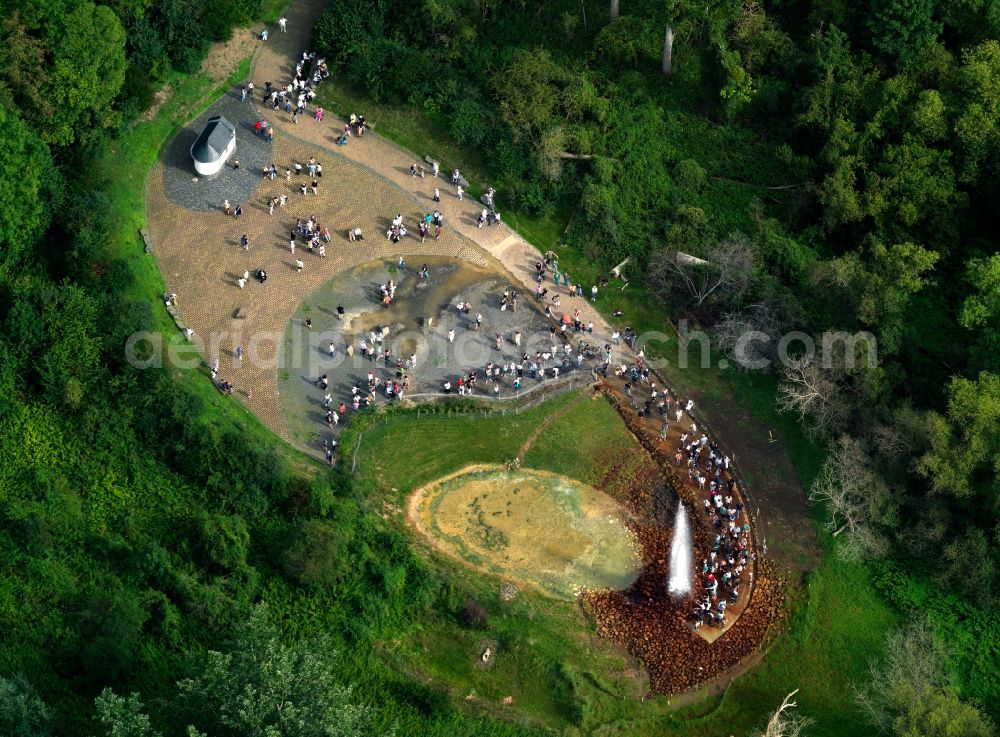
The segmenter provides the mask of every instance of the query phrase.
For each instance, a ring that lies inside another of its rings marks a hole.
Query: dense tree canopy
[[[718,347],[733,354],[748,329],[773,338],[750,357],[775,376],[756,384],[830,454],[812,491],[843,555],[868,564],[897,602],[915,601],[917,588],[934,587],[937,622],[975,632],[964,683],[899,678],[878,698],[877,724],[898,734],[990,734],[1000,699],[991,616],[1000,603],[1000,19],[996,0],[878,0],[874,3],[622,0],[612,21],[605,1],[341,0],[326,7],[314,38],[333,69],[375,100],[417,106],[483,161],[501,208],[556,223],[561,247],[599,274],[624,261],[632,305],[657,305],[656,330],[668,319],[691,318],[719,336]],[[463,600],[410,551],[403,534],[369,511],[346,474],[311,475],[251,434],[241,420],[210,418],[208,398],[166,371],[135,372],[121,358],[125,337],[164,318],[132,271],[133,213],[122,213],[92,166],[149,105],[158,86],[199,69],[208,45],[261,16],[260,0],[11,0],[0,21],[0,165],[5,173],[0,208],[0,733],[20,736],[75,735],[192,735],[389,733],[397,713],[417,714],[451,735],[449,698],[392,672],[364,684],[386,702],[358,706],[332,651],[372,652],[429,611],[450,618]],[[777,339],[792,329],[816,337],[820,351],[775,366]],[[275,603],[270,625],[254,607],[264,598]],[[663,74],[664,40],[673,37],[670,74]],[[524,734],[529,728],[503,723],[495,734]],[[828,334],[850,337],[827,348]]]
[[[38,231],[47,226],[47,216],[43,194],[46,179],[55,176],[49,171],[53,165],[47,147],[32,128],[0,103],[0,126],[5,132],[0,144],[0,166],[11,175],[0,193],[0,240],[4,245],[0,258],[0,278],[5,270],[15,266],[37,239]]]
[[[1000,48],[997,4],[984,0],[939,5],[928,0],[880,0],[870,7],[819,1],[769,6],[738,3],[620,3],[615,19],[544,2],[528,13],[515,5],[439,0],[423,4],[436,32],[430,45],[396,2],[365,3],[353,0],[328,9],[320,27],[377,29],[436,68],[432,78],[398,84],[390,68],[378,75],[376,58],[324,36],[319,40],[356,81],[383,99],[404,98],[443,114],[459,140],[481,147],[506,205],[549,214],[562,202],[573,202],[564,240],[607,269],[630,256],[634,270],[672,317],[694,317],[705,325],[717,323],[726,347],[736,347],[735,327],[798,328],[818,337],[827,331],[869,332],[877,365],[860,368],[838,358],[828,367],[807,360],[782,370],[781,406],[799,415],[813,434],[828,440],[850,429],[874,457],[871,474],[889,474],[902,515],[878,518],[873,533],[883,540],[906,539],[905,516],[933,517],[940,554],[926,562],[942,580],[956,581],[955,572],[981,552],[975,591],[998,592],[1000,510],[994,496],[993,459],[1000,456],[1000,438],[988,430],[988,404],[1000,341],[996,273],[1000,160]],[[734,270],[719,244],[745,242],[748,267]],[[940,503],[944,489],[977,502],[974,524],[958,506]],[[667,23],[675,37],[670,78],[661,75],[660,58]],[[882,456],[878,439],[905,438],[906,458]],[[923,421],[896,426],[914,408]],[[678,264],[678,253],[702,259]]]

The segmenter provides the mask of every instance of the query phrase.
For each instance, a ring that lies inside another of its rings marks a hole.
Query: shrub
[[[470,599],[465,602],[459,614],[459,621],[465,626],[477,628],[486,628],[488,617],[486,609],[477,601]]]
[[[696,161],[692,159],[684,159],[678,163],[675,173],[675,178],[680,185],[696,193],[702,192],[708,183],[707,171]]]
[[[449,120],[450,132],[461,145],[474,148],[478,148],[486,139],[489,127],[493,124],[488,111],[482,104],[472,100],[459,100],[454,106]]]
[[[229,571],[245,565],[249,544],[249,533],[243,519],[235,515],[216,514],[205,512],[197,519],[196,544],[204,564],[222,572]]]
[[[82,617],[81,635],[85,643],[81,653],[82,664],[89,677],[96,683],[103,684],[119,682],[130,672],[136,657],[142,628],[148,614],[133,591],[126,589],[119,589],[110,593],[92,597]]]
[[[411,705],[426,716],[440,719],[450,717],[453,712],[452,704],[446,691],[411,680],[392,683],[392,690],[396,699]]]
[[[320,589],[332,588],[356,565],[349,549],[352,538],[350,524],[328,522],[320,519],[312,519],[292,528],[285,542],[285,547],[281,555],[281,566],[289,576],[302,585]]]

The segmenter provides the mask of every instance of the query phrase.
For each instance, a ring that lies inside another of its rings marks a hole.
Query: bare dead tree
[[[674,37],[672,26],[668,23],[665,28],[662,63],[662,73],[666,76],[671,76],[673,72],[672,63],[672,56]]]
[[[740,310],[726,313],[713,330],[717,345],[738,367],[746,370],[755,369],[767,372],[772,371],[776,362],[778,344],[782,335],[792,327],[787,311],[766,302],[757,302]]]
[[[890,632],[886,637],[884,659],[869,663],[870,682],[855,692],[856,701],[869,716],[873,724],[890,732],[894,718],[907,707],[902,701],[908,697],[920,697],[927,694],[946,690],[953,685],[948,666],[949,649],[933,634],[925,619],[918,619],[905,628]]]
[[[791,716],[788,712],[798,704],[790,699],[800,690],[796,689],[785,697],[778,709],[771,715],[765,728],[762,732],[758,733],[759,737],[801,737],[804,729],[811,721],[805,718]]]
[[[612,22],[619,17],[619,0],[611,0],[610,5],[610,19]]]
[[[776,400],[779,411],[796,413],[806,433],[812,439],[827,437],[840,431],[847,420],[848,410],[846,403],[840,398],[841,387],[835,377],[833,369],[824,368],[818,360],[807,357],[789,361],[785,368],[785,374],[778,388]]]
[[[751,242],[745,236],[737,234],[713,244],[706,249],[701,259],[679,252],[662,251],[654,255],[647,278],[653,291],[664,294],[681,286],[689,295],[695,307],[700,309],[710,298],[722,296],[731,301],[738,301],[752,285],[757,275],[757,254]]]
[[[810,501],[825,503],[828,517],[825,526],[835,536],[846,533],[837,553],[847,560],[857,560],[885,556],[889,546],[887,539],[877,531],[873,518],[889,497],[889,492],[884,482],[871,467],[867,453],[858,440],[845,435],[840,437],[825,461],[809,493]]]

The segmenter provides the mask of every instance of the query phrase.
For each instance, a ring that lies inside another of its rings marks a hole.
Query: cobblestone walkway
[[[195,331],[194,341],[208,362],[220,359],[220,377],[236,385],[236,397],[285,440],[293,439],[279,401],[276,364],[285,327],[304,297],[341,271],[375,259],[435,255],[457,258],[501,271],[531,294],[534,287],[534,265],[542,255],[507,226],[478,229],[476,220],[481,204],[469,198],[459,202],[447,179],[411,177],[408,166],[419,159],[372,132],[342,148],[334,142],[344,122],[331,115],[321,124],[308,115],[293,125],[289,114],[251,107],[244,113],[238,89],[227,93],[173,138],[147,180],[147,224],[167,290],[178,295],[177,309],[183,322]],[[321,0],[293,1],[286,10],[288,33],[273,32],[256,52],[250,77],[257,89],[254,103],[258,104],[266,82],[285,84],[294,74],[294,63],[309,46],[312,29],[324,5]],[[207,118],[220,113],[239,118],[236,157],[242,159],[240,173],[228,168],[214,180],[195,182],[187,150]],[[446,226],[440,241],[409,238],[395,246],[381,237],[392,214],[402,213],[409,224],[435,207],[444,215]],[[300,249],[292,256],[287,239],[297,220],[315,214],[334,236],[323,259]],[[310,180],[305,174],[285,182],[285,170],[314,157],[324,166],[317,195],[300,193],[299,185]],[[563,311],[581,310],[584,321],[593,320],[595,327],[591,342],[603,345],[611,331],[587,300],[564,296]],[[253,139],[251,121],[260,116],[270,121],[276,131],[267,162],[266,149]],[[288,195],[288,204],[269,215],[267,201],[277,194]],[[244,208],[240,221],[221,211],[225,199]],[[263,179],[260,163],[274,163],[280,171],[276,180]],[[359,243],[346,240],[346,229],[357,226],[369,237]],[[262,267],[269,276],[263,285],[251,275]],[[442,190],[442,203],[431,202],[434,186]],[[241,290],[238,279],[248,270],[252,277]],[[250,250],[239,248],[242,234],[249,236]],[[236,347],[243,347],[247,358],[237,361]],[[304,270],[297,272],[295,260],[304,259]],[[565,291],[549,283],[550,291]],[[185,182],[192,191],[182,193]]]
[[[412,224],[423,212],[411,195],[352,162],[278,132],[273,143],[272,156],[283,175],[274,180],[259,178],[239,220],[221,211],[222,189],[214,209],[204,213],[198,201],[185,208],[167,196],[166,186],[173,175],[163,160],[154,167],[147,182],[147,223],[167,291],[177,293],[177,310],[184,323],[195,331],[194,341],[208,361],[220,358],[220,378],[234,383],[237,398],[286,441],[291,439],[277,395],[276,362],[285,327],[304,297],[344,269],[376,259],[395,259],[401,252],[415,259],[424,254],[458,258],[503,272],[503,267],[487,253],[449,228],[437,242],[430,238],[425,244],[409,238],[397,247],[381,236],[392,214],[402,213]],[[305,219],[314,213],[333,235],[324,259],[299,246],[294,256],[290,253],[288,236],[298,218]],[[317,194],[301,195],[298,184],[309,179],[304,175],[285,181],[284,171],[295,162],[305,162],[314,155],[324,167]],[[263,285],[251,277],[242,290],[237,282],[247,270],[252,274],[262,267],[269,276]],[[276,194],[288,195],[288,204],[269,215],[267,201]],[[357,225],[368,236],[361,242],[348,242],[346,230]],[[240,249],[241,235],[249,236],[250,250]],[[237,346],[246,350],[246,359],[238,362],[235,353]],[[297,258],[304,261],[302,272],[296,269]]]
[[[241,100],[241,91],[237,88],[229,91],[201,115],[178,132],[165,148],[162,154],[164,191],[168,199],[184,208],[206,212],[216,210],[227,197],[234,206],[250,197],[260,182],[262,167],[272,162],[272,145],[262,137],[254,134],[255,110],[248,100]],[[237,148],[224,169],[212,178],[198,177],[194,173],[190,148],[211,116],[222,115],[237,128]],[[237,159],[241,166],[235,170],[232,165]]]

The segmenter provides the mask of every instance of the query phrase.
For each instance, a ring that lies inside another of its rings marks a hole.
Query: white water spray
[[[690,525],[687,513],[683,503],[679,501],[675,520],[675,524],[669,562],[669,579],[668,590],[670,594],[685,595],[690,592],[692,585],[692,545]]]

